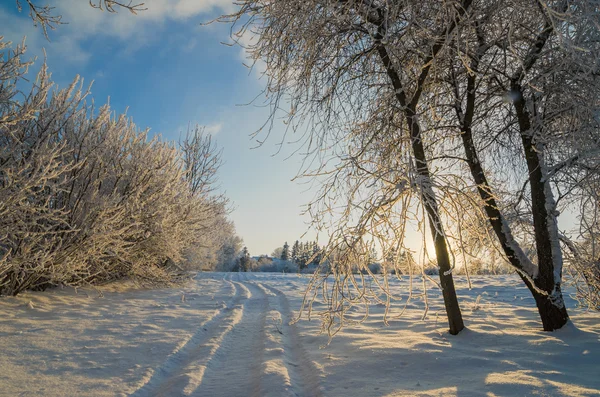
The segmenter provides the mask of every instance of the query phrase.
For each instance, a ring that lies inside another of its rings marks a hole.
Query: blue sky
[[[231,216],[240,235],[252,254],[269,253],[284,242],[299,239],[307,229],[308,218],[300,216],[301,206],[312,198],[312,194],[306,191],[307,187],[291,181],[300,167],[300,159],[297,155],[285,160],[295,147],[290,144],[274,157],[283,133],[284,125],[277,125],[270,139],[260,148],[250,149],[257,145],[249,137],[266,119],[268,110],[255,106],[242,106],[260,93],[263,83],[256,72],[252,72],[243,65],[244,55],[240,48],[222,45],[229,37],[229,27],[221,24],[199,25],[231,9],[231,2],[222,0],[144,0],[148,10],[135,15],[123,10],[115,14],[92,9],[86,0],[54,0],[51,4],[67,23],[49,32],[50,42],[45,39],[40,28],[35,28],[26,11],[18,13],[15,0],[0,0],[0,34],[15,44],[27,36],[28,57],[38,56],[38,66],[44,57],[42,49],[46,50],[48,66],[54,81],[63,88],[78,74],[88,82],[93,80],[92,95],[97,105],[106,103],[109,97],[112,109],[120,114],[126,110],[140,128],[150,127],[153,133],[159,133],[168,139],[176,139],[189,123],[206,125],[223,150],[224,165],[219,174],[221,188],[234,203],[234,211]],[[304,239],[314,239],[316,234],[310,233]],[[29,77],[34,79],[33,68]]]

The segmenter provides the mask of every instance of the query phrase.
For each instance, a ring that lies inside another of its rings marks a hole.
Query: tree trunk
[[[531,283],[527,278],[521,275],[522,279],[534,297],[539,314],[542,321],[543,329],[545,331],[554,331],[561,328],[563,326],[568,322],[569,318],[566,308],[564,304],[558,305],[552,301],[549,295],[543,294],[534,286]],[[559,289],[559,294],[562,299],[562,292],[560,291],[560,287],[556,287]]]
[[[407,119],[411,133],[411,140],[413,152],[416,162],[416,167],[421,179],[421,193],[425,208],[428,216],[438,264],[440,281],[447,315],[449,324],[449,333],[456,336],[464,327],[462,316],[456,294],[447,244],[437,205],[437,200],[432,187],[432,182],[425,155],[423,144],[421,138],[420,127],[414,114],[409,114]]]
[[[413,154],[420,180],[422,198],[428,217],[435,248],[439,271],[440,282],[449,325],[450,334],[455,335],[465,328],[454,285],[447,244],[437,203],[437,199],[433,190],[431,177],[422,140],[421,132],[415,110],[416,103],[409,105],[403,89],[401,81],[397,71],[391,61],[385,47],[380,41],[383,36],[380,32],[376,38],[378,42],[377,49],[381,60],[396,92],[396,98],[404,110],[410,133]]]
[[[486,177],[475,147],[472,132],[472,125],[475,107],[476,83],[476,73],[471,73],[467,77],[466,108],[463,114],[460,104],[456,105],[458,119],[462,120],[461,129],[461,136],[469,168],[484,206],[487,217],[511,265],[519,270],[519,274],[533,295],[545,331],[552,331],[560,328],[569,320],[564,304],[560,287],[560,276],[556,279],[554,262],[562,263],[562,256],[560,250],[553,247],[552,238],[558,239],[556,220],[554,216],[549,216],[548,211],[553,208],[547,208],[552,192],[547,189],[540,157],[535,149],[531,133],[531,125],[520,86],[514,84],[513,89],[517,89],[520,95],[515,104],[522,140],[529,172],[532,200],[532,209],[538,257],[538,268],[534,268],[512,236],[509,226],[505,221]],[[486,44],[478,31],[480,45],[470,65],[471,70],[477,71],[479,66],[479,57],[485,53]],[[526,278],[523,273],[529,274]]]
[[[544,331],[554,331],[563,327],[568,321],[569,317],[565,306],[560,307],[554,304],[546,295],[542,295],[536,292],[532,292],[536,301],[536,303],[542,322]]]
[[[547,293],[547,295],[533,294],[543,321],[544,330],[551,331],[558,329],[567,323],[568,317],[561,290],[562,266],[562,253],[558,241],[558,228],[556,218],[554,214],[555,206],[544,166],[540,148],[536,147],[530,116],[525,104],[522,88],[514,81],[511,87],[517,98],[514,102],[522,142],[529,173],[529,177],[536,248],[538,259],[538,275],[534,280],[537,287]]]

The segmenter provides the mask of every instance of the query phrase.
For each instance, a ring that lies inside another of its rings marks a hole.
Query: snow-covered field
[[[122,395],[145,396],[430,396],[600,396],[600,314],[575,308],[575,302],[567,298],[574,325],[554,333],[542,333],[533,301],[518,278],[509,276],[475,278],[470,291],[463,279],[457,281],[467,329],[455,337],[448,335],[438,291],[431,291],[429,315],[422,321],[422,302],[417,299],[409,303],[409,310],[386,326],[381,320],[382,306],[371,307],[373,314],[364,323],[342,330],[327,347],[328,336],[320,334],[319,318],[287,325],[299,306],[308,280],[306,276],[274,274],[203,273],[183,288],[150,290],[127,290],[124,284],[103,287],[101,291],[64,289],[0,298],[0,396],[107,396]],[[397,282],[393,287],[400,293],[405,286]]]

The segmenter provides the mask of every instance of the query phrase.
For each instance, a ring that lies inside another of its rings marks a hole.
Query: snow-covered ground
[[[122,395],[145,396],[417,396],[600,396],[600,314],[575,308],[575,302],[567,298],[574,325],[554,333],[542,333],[533,301],[518,278],[510,276],[476,278],[470,291],[464,280],[458,279],[459,295],[468,329],[455,338],[447,333],[439,294],[432,290],[429,315],[422,321],[422,302],[417,299],[409,304],[409,310],[386,326],[381,320],[382,305],[371,307],[373,314],[364,323],[342,330],[327,347],[328,336],[320,334],[319,318],[287,325],[299,306],[308,276],[273,274],[203,273],[183,288],[150,290],[126,290],[126,283],[104,287],[101,291],[64,289],[0,298],[0,396],[107,396]],[[398,282],[393,285],[400,295],[405,285]]]

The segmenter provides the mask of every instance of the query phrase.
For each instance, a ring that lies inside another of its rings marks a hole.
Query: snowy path
[[[225,275],[222,281],[230,286],[232,296],[229,301],[216,311],[213,316],[199,326],[194,335],[182,346],[175,351],[158,367],[154,369],[151,377],[131,395],[136,397],[145,396],[320,396],[316,375],[311,372],[315,370],[302,351],[295,326],[289,324],[291,313],[284,294],[272,287],[266,287],[259,283],[250,282],[240,272]]]
[[[319,387],[317,370],[309,359],[301,344],[295,324],[289,324],[293,319],[288,300],[284,293],[272,287],[258,283],[256,284],[268,297],[270,306],[275,308],[270,317],[275,323],[277,332],[271,332],[270,339],[271,344],[267,351],[270,357],[266,370],[273,369],[284,368],[285,389],[281,391],[271,391],[262,395],[269,395],[321,396],[322,394]]]
[[[16,297],[0,297],[0,397],[9,396],[126,396],[337,397],[455,396],[460,397],[531,395],[544,396],[600,396],[600,313],[578,309],[569,297],[567,303],[575,325],[553,333],[542,333],[532,297],[515,276],[473,277],[473,289],[467,289],[465,281],[458,278],[458,292],[468,329],[453,337],[447,334],[440,291],[431,291],[429,315],[423,320],[424,301],[412,299],[405,314],[398,318],[402,305],[393,307],[389,327],[382,323],[383,306],[375,303],[370,308],[371,316],[361,323],[341,330],[329,345],[327,336],[319,333],[321,326],[316,312],[314,321],[289,322],[297,315],[308,280],[306,276],[265,273],[201,273],[190,283],[180,287],[146,290],[134,289],[127,283],[109,285],[98,289],[59,289],[43,292],[29,292]],[[407,282],[395,280],[390,287],[406,301]],[[315,310],[323,309],[323,304],[315,304]]]

